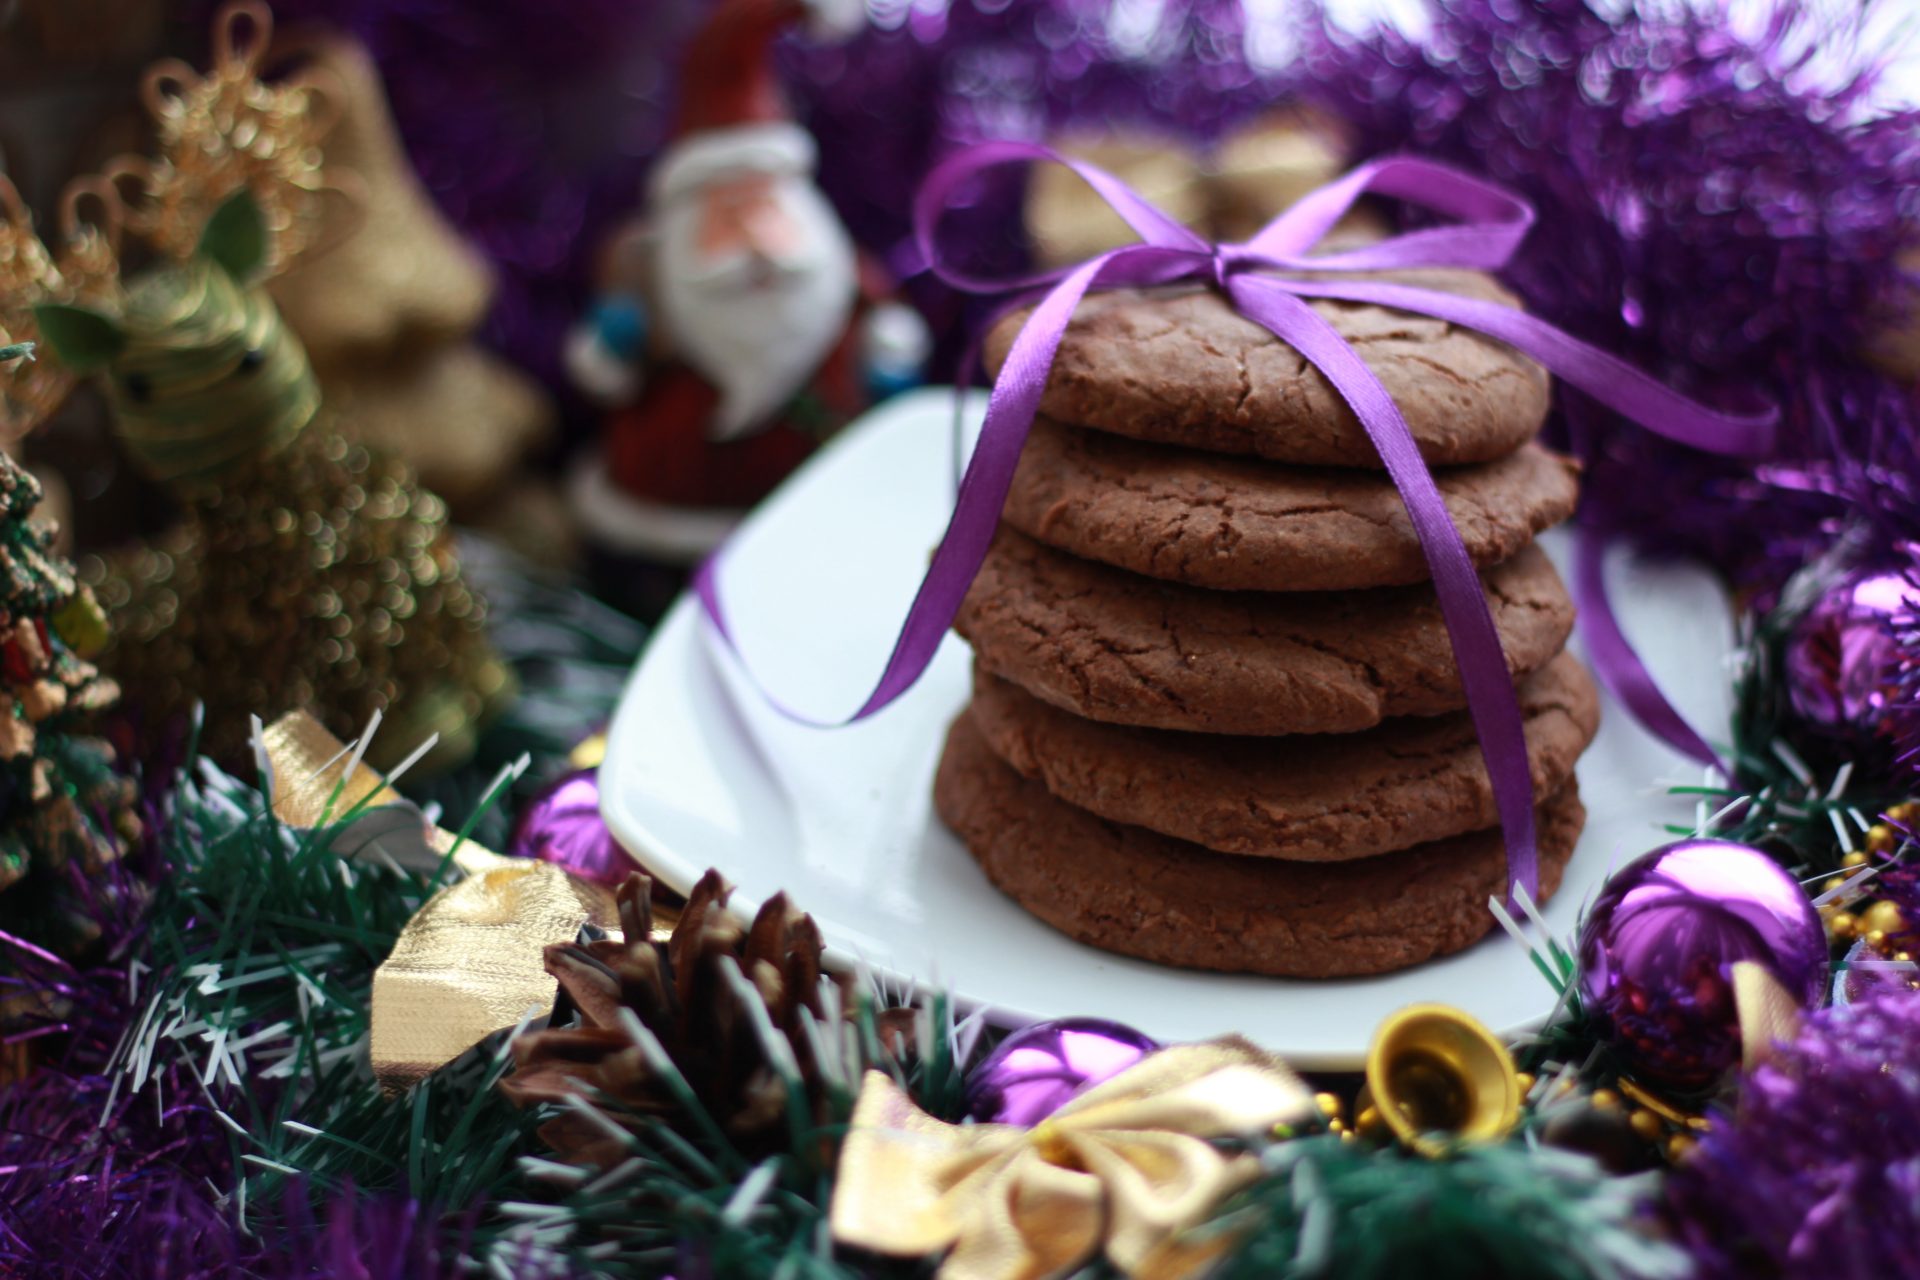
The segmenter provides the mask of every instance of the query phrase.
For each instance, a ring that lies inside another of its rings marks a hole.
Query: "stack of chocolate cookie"
[[[1487,899],[1505,890],[1505,853],[1490,785],[1428,569],[1400,497],[1353,413],[1303,357],[1208,290],[1099,293],[1083,303],[1061,346],[994,545],[956,623],[976,653],[975,698],[952,727],[936,781],[936,808],[997,886],[1039,918],[1088,944],[1168,964],[1318,978],[1392,971],[1467,947],[1491,927]],[[1547,374],[1510,348],[1440,321],[1360,304],[1314,302],[1396,397],[1481,575],[1524,716],[1538,812],[1541,890],[1555,888],[1584,820],[1573,768],[1597,728],[1598,700],[1586,672],[1564,651],[1574,607],[1534,536],[1573,511],[1576,469],[1532,441],[1548,410]],[[1396,279],[1514,305],[1492,280],[1474,272],[1429,270]],[[1011,315],[988,336],[988,363],[996,371],[1025,314]]]

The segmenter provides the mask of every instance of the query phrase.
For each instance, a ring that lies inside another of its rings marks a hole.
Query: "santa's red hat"
[[[859,22],[860,0],[721,0],[691,44],[683,63],[680,106],[671,143],[656,167],[651,186],[654,200],[667,201],[729,173],[811,173],[816,155],[813,139],[794,122],[773,71],[771,44],[786,28],[803,21],[815,27],[842,31]]]

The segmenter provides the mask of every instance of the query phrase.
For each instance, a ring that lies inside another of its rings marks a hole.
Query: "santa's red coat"
[[[721,508],[748,507],[766,495],[829,435],[866,408],[866,392],[858,347],[866,307],[858,305],[851,324],[810,380],[763,429],[728,442],[714,441],[709,434],[721,393],[697,371],[678,361],[652,367],[636,404],[613,413],[607,423],[606,450],[610,476],[621,489],[641,499],[677,506]]]

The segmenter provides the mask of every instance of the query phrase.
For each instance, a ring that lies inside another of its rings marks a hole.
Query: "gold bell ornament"
[[[1207,174],[1215,238],[1232,242],[1248,239],[1276,215],[1313,191],[1337,178],[1346,169],[1346,141],[1328,120],[1300,110],[1283,110],[1260,116],[1225,136],[1213,152]],[[1350,214],[1347,222],[1356,228],[1370,221],[1367,214]]]
[[[554,418],[551,404],[531,380],[471,340],[490,306],[494,287],[489,266],[437,209],[402,149],[377,68],[363,44],[342,34],[317,35],[275,49],[297,58],[304,76],[324,83],[338,117],[327,137],[328,164],[355,176],[353,200],[332,202],[320,210],[322,236],[340,242],[331,252],[295,264],[267,286],[285,319],[306,347],[324,395],[349,437],[403,458],[459,513],[479,513],[527,454],[550,436]]]
[[[1063,154],[1092,164],[1121,178],[1157,207],[1187,227],[1205,232],[1210,208],[1197,154],[1174,141],[1145,133],[1086,133],[1063,135],[1051,144]],[[1038,260],[1048,267],[1078,264],[1137,237],[1119,215],[1077,175],[1060,165],[1039,165],[1032,168],[1026,203],[1026,220]]]
[[[1510,1052],[1482,1023],[1450,1005],[1429,1003],[1407,1006],[1386,1019],[1377,1028],[1366,1060],[1366,1082],[1357,1103],[1357,1124],[1362,1133],[1385,1131],[1414,1151],[1428,1157],[1441,1157],[1460,1145],[1501,1141],[1517,1125],[1524,1090]]]

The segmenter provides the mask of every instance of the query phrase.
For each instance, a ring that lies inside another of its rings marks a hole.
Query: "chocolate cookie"
[[[1007,523],[1048,545],[1149,576],[1219,589],[1289,591],[1342,590],[1422,582],[1431,575],[1401,497],[1384,473],[1346,469],[1299,468],[1157,445],[1041,420],[1030,436],[1004,510]],[[1439,471],[1435,479],[1474,562],[1482,566],[1508,559],[1540,531],[1571,516],[1578,493],[1576,464],[1531,444],[1497,461]]]
[[[997,759],[964,715],[951,729],[935,781],[935,807],[995,885],[1037,918],[1085,944],[1167,965],[1310,978],[1365,975],[1401,969],[1463,949],[1487,933],[1495,923],[1486,902],[1505,888],[1505,852],[1498,831],[1477,832],[1358,862],[1309,864],[1217,854],[1151,831],[1103,820],[1053,797]],[[1576,789],[1571,782],[1538,810],[1542,899],[1557,887],[1585,818]]]
[[[1299,593],[1219,592],[1167,583],[1069,556],[1003,526],[956,619],[955,628],[972,643],[980,665],[1048,702],[1091,719],[1160,728],[1231,734],[1351,733],[1370,728],[1389,716],[1440,714],[1466,705],[1448,636],[1431,586],[1395,587],[1359,592]],[[1553,567],[1536,545],[1482,574],[1509,668],[1517,678],[1538,669],[1560,651],[1571,630],[1575,610]]]
[[[1052,365],[1039,410],[1052,419],[1144,439],[1299,464],[1380,468],[1378,454],[1346,402],[1297,350],[1235,311],[1225,297],[1209,288],[1185,286],[1150,290],[1124,289],[1091,294],[1079,305]],[[1308,304],[1355,348],[1399,406],[1425,459],[1434,466],[1488,461],[1509,453],[1537,433],[1549,409],[1549,379],[1544,369],[1504,344],[1445,321],[1366,304],[1311,299]],[[1382,278],[1509,306],[1518,302],[1489,277],[1473,271],[1433,269],[1396,273]],[[1027,313],[1013,311],[988,331],[983,350],[996,376]]]
[[[992,675],[978,671],[969,717],[995,755],[1063,801],[1105,818],[1147,828],[1223,852],[1319,863],[1364,858],[1497,825],[1498,815],[1471,718],[1465,713],[1391,720],[1366,733],[1253,739],[1099,724],[1057,709]],[[1598,728],[1598,698],[1591,680],[1572,655],[1562,654],[1519,686],[1536,796],[1552,795],[1572,777],[1576,761]]]

